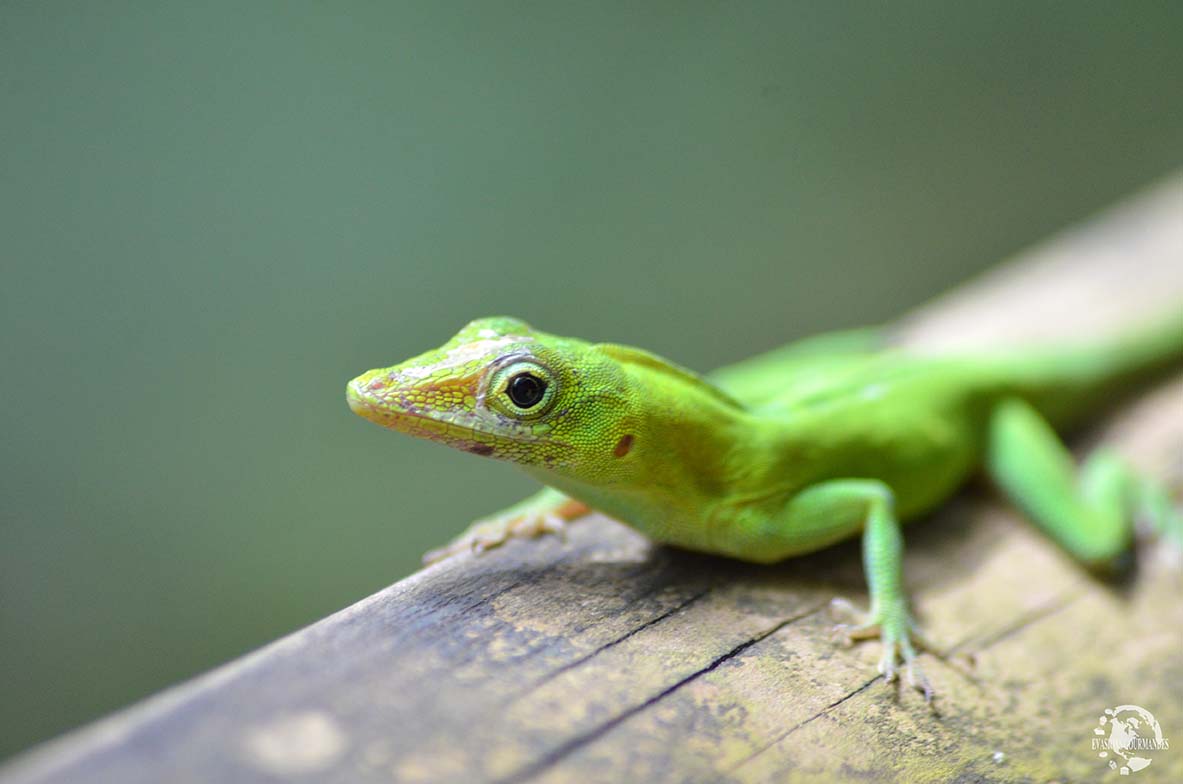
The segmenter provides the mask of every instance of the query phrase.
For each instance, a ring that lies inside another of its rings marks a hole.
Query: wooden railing
[[[478,558],[464,557],[430,568],[272,645],[18,758],[0,773],[5,784],[52,782],[598,782],[863,780],[872,781],[1117,781],[1091,744],[1104,709],[1132,703],[1151,711],[1174,746],[1158,753],[1140,781],[1183,781],[1183,583],[1157,547],[1142,548],[1138,577],[1122,589],[1094,581],[982,486],[973,487],[939,514],[908,527],[905,576],[919,616],[949,656],[922,660],[939,694],[935,709],[874,677],[877,643],[846,649],[832,642],[828,603],[835,595],[866,602],[857,543],[765,568],[658,547],[611,520],[595,516],[574,524],[567,540],[516,542]],[[899,331],[917,349],[1098,334],[1183,305],[1183,176],[1177,176],[902,319]],[[1146,469],[1166,475],[1183,456],[1183,375],[1120,407],[1084,437],[1113,443]]]

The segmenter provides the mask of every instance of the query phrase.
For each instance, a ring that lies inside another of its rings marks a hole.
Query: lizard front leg
[[[862,492],[868,493],[866,519],[862,539],[862,556],[871,599],[870,609],[855,626],[838,626],[839,634],[850,642],[859,639],[880,637],[884,648],[878,668],[888,682],[894,680],[898,663],[902,658],[909,685],[923,692],[926,701],[932,702],[933,690],[917,659],[916,644],[924,642],[909,611],[902,583],[903,540],[900,523],[893,512],[893,499],[890,491],[883,483],[874,482]],[[836,606],[854,609],[850,604],[839,601]],[[854,487],[846,492],[857,492]]]
[[[531,538],[547,534],[562,534],[567,522],[587,514],[590,510],[586,505],[548,487],[520,502],[498,513],[475,522],[459,536],[443,547],[430,551],[423,556],[423,564],[428,565],[465,552],[479,553],[498,546],[513,538]]]
[[[862,555],[872,604],[868,613],[856,612],[848,603],[838,602],[859,616],[858,625],[837,627],[846,640],[880,637],[884,649],[878,666],[887,681],[895,680],[901,660],[909,684],[924,693],[926,700],[932,700],[933,691],[917,660],[916,644],[929,649],[920,635],[909,612],[902,584],[903,537],[894,510],[894,498],[891,489],[880,480],[851,478],[826,481],[809,487],[795,494],[778,513],[769,518],[749,518],[746,524],[731,532],[728,551],[731,555],[759,562],[773,562],[788,556],[814,551],[862,531]]]

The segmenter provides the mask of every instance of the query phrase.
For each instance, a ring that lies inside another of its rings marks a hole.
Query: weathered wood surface
[[[422,571],[360,603],[238,661],[35,751],[1,773],[3,782],[404,782],[923,781],[1116,781],[1089,744],[1103,709],[1132,702],[1153,712],[1173,745],[1136,776],[1140,782],[1183,780],[1183,582],[1166,568],[1161,549],[1143,549],[1139,578],[1122,590],[1093,581],[980,486],[937,515],[907,529],[906,579],[918,611],[934,638],[967,657],[923,661],[940,695],[935,714],[913,693],[900,693],[873,676],[878,644],[835,648],[827,605],[833,595],[866,600],[857,544],[770,567],[758,567],[652,546],[628,529],[601,517],[575,524],[568,539],[515,543],[478,559],[462,558]],[[1183,177],[1177,177],[906,318],[900,327],[910,343],[938,347],[1009,338],[1055,337],[1108,329],[1183,303]],[[1135,401],[1087,437],[1115,442],[1140,464],[1162,473],[1183,454],[1183,380],[1182,376]]]

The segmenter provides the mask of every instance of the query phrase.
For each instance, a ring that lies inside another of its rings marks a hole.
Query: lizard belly
[[[871,479],[881,481],[891,489],[897,515],[905,520],[927,512],[949,498],[975,469],[979,460],[981,434],[974,401],[957,396],[927,401],[922,405],[904,389],[881,402],[851,404],[848,410],[837,416],[830,412],[812,422],[792,422],[782,433],[779,453],[772,461],[776,475],[799,478],[794,492],[825,481],[840,479]],[[771,474],[764,481],[773,483]]]

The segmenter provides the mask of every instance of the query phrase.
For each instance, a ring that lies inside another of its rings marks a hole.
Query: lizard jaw
[[[483,433],[465,422],[471,417],[465,412],[446,413],[417,409],[386,397],[376,396],[367,390],[366,377],[362,376],[350,382],[347,387],[346,397],[350,409],[360,416],[383,427],[437,442],[482,455],[492,455],[494,451],[494,436]]]
[[[359,416],[383,427],[481,456],[509,459],[514,450],[513,443],[516,439],[487,431],[479,426],[478,417],[466,411],[441,411],[416,407],[392,396],[375,394],[369,389],[370,375],[366,374],[348,383],[346,397],[350,409]]]
[[[415,387],[400,383],[391,383],[394,378],[390,369],[370,371],[350,381],[346,390],[347,403],[354,413],[382,427],[479,455],[520,463],[531,463],[538,449],[534,445],[544,444],[548,453],[566,452],[572,448],[569,444],[531,432],[527,427],[487,410],[458,407],[453,400],[423,402],[442,392],[440,388]],[[469,393],[476,406],[479,390]],[[443,390],[447,398],[455,398],[456,393]]]

